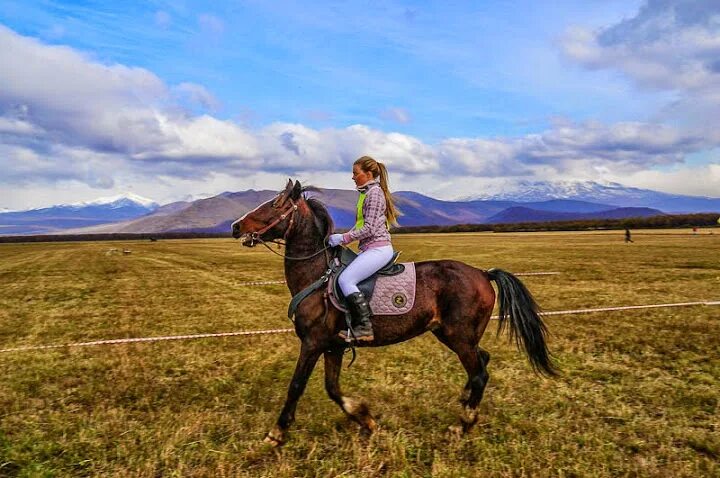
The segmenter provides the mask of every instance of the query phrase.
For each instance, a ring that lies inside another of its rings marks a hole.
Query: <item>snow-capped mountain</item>
[[[64,205],[57,205],[52,207],[58,207],[65,206],[78,209],[90,206],[105,206],[114,209],[131,206],[139,206],[149,210],[154,210],[160,205],[152,200],[136,194],[129,192],[127,193],[108,197],[104,197],[88,201],[77,202]]]
[[[192,202],[198,200],[210,198],[215,196],[215,194],[207,193],[200,193],[198,194],[187,194],[177,199],[177,201],[182,202]]]
[[[59,204],[53,206],[22,211],[10,211],[0,214],[0,234],[39,234],[56,232],[71,228],[82,227],[128,220],[140,217],[155,211],[159,206],[156,202],[132,193],[128,193],[120,195],[67,204]]]
[[[621,184],[612,182],[578,181],[526,181],[522,180],[514,182],[500,182],[494,191],[488,191],[469,197],[464,197],[463,200],[500,200],[524,202],[545,201],[555,199],[565,199],[607,204],[622,207],[649,207],[671,213],[712,212],[720,210],[720,198],[714,198],[671,194],[655,191],[625,186]]]
[[[617,183],[586,181],[534,181],[522,180],[514,181],[506,180],[497,182],[494,188],[487,188],[481,193],[463,197],[462,200],[504,200],[528,202],[555,199],[566,199],[585,200],[599,193],[605,197],[615,198],[620,191],[628,189]]]

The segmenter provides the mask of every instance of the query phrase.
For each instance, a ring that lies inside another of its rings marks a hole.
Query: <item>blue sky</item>
[[[0,181],[4,195],[0,207],[18,208],[43,205],[55,199],[82,200],[129,190],[163,201],[253,187],[279,188],[288,175],[324,186],[351,188],[347,173],[353,158],[368,153],[387,163],[399,189],[412,189],[439,197],[457,197],[518,180],[600,180],[679,193],[713,195],[720,183],[719,138],[707,125],[717,119],[719,73],[711,66],[720,61],[720,8],[712,1],[589,1],[536,2],[382,2],[314,2],[310,5],[285,2],[4,2],[0,7],[0,50],[12,60],[0,80],[0,148],[7,173]],[[46,77],[37,86],[27,78]]]

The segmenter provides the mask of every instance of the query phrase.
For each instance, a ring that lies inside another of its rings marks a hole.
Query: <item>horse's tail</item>
[[[539,314],[539,307],[531,294],[522,282],[514,275],[503,270],[494,268],[487,271],[489,278],[496,282],[498,290],[499,316],[499,323],[498,334],[502,333],[509,320],[509,331],[510,339],[514,341],[519,349],[523,346],[534,371],[550,376],[554,376],[558,374],[557,368],[552,359],[546,345],[545,338],[547,330]]]

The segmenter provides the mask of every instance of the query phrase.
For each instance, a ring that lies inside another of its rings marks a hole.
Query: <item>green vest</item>
[[[356,230],[360,230],[364,225],[363,207],[366,196],[366,193],[360,193],[357,204],[356,221],[354,228]]]
[[[365,220],[364,222],[363,208],[364,202],[366,198],[366,193],[360,193],[357,204],[356,217],[356,222],[354,226],[354,230],[359,230],[364,226]],[[386,226],[389,230],[389,221],[390,220],[386,219]]]

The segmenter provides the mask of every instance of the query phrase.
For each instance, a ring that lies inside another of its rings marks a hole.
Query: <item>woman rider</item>
[[[357,284],[375,273],[392,259],[393,249],[388,228],[389,224],[397,225],[398,211],[395,207],[388,186],[388,174],[385,165],[368,156],[363,156],[353,163],[353,179],[360,194],[357,205],[356,225],[345,234],[332,234],[328,241],[330,246],[344,245],[358,240],[360,253],[341,274],[338,279],[338,283],[350,306],[353,322],[353,334],[357,341],[372,341],[374,337],[370,320],[371,312],[366,298],[358,288]],[[347,331],[342,331],[339,335],[346,340],[350,340]]]

